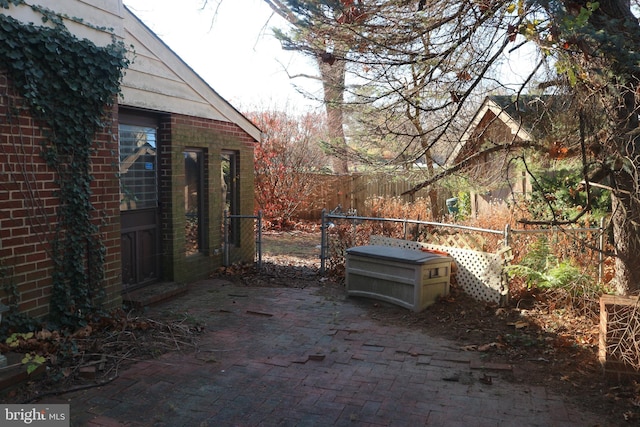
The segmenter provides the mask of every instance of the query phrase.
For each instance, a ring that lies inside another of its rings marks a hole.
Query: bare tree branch
[[[515,149],[532,148],[543,148],[539,144],[529,141],[514,141],[507,145],[496,145],[477,152],[466,157],[456,164],[437,174],[431,178],[415,186],[409,190],[401,194],[403,195],[413,195],[420,190],[460,171],[469,166],[482,157],[502,151],[511,151]]]

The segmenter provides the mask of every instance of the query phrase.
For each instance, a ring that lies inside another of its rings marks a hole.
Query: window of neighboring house
[[[239,198],[238,153],[231,151],[223,151],[221,157],[221,175],[222,187],[221,191],[222,199],[223,216],[225,212],[231,216],[240,214],[239,205]],[[239,246],[239,218],[231,217],[228,223],[227,238],[229,243],[234,245]],[[225,218],[223,217],[223,224],[226,224]]]
[[[185,211],[185,243],[187,256],[206,251],[206,246],[205,199],[205,193],[204,184],[205,180],[204,155],[204,151],[197,149],[188,149],[183,152],[185,164],[185,178],[184,189]]]
[[[157,162],[156,149],[156,128],[150,127],[120,124],[119,128],[120,150],[120,207],[121,211],[151,208],[156,208],[158,203],[156,166]]]

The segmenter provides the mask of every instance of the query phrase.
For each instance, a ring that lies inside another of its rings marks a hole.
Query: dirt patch
[[[262,237],[263,253],[271,260],[281,257],[286,257],[292,262],[298,263],[301,261],[305,263],[312,262],[319,263],[320,259],[320,254],[321,234],[318,232],[313,233],[293,231],[284,231],[282,232],[263,232]]]

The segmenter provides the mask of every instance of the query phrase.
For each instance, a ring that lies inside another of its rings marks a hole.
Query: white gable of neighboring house
[[[470,122],[457,145],[449,156],[446,162],[446,166],[450,167],[454,165],[459,161],[458,156],[468,143],[473,143],[475,139],[474,137],[478,127],[486,115],[490,112],[495,116],[495,121],[500,122],[509,128],[514,139],[518,139],[524,141],[532,141],[532,136],[523,127],[520,121],[515,119],[505,111],[505,109],[489,97],[487,97]]]
[[[124,42],[127,47],[134,46],[130,57],[132,61],[123,78],[119,103],[125,106],[198,117],[235,123],[258,142],[261,136],[260,130],[218,94],[152,31],[124,5],[121,0],[32,0],[28,4],[36,4],[69,17],[78,18],[91,25],[82,24],[71,19],[64,21],[70,31],[80,38],[86,38],[100,46],[104,46],[112,42],[113,36]],[[32,11],[29,6],[12,7],[8,9],[1,9],[0,13],[9,15],[23,22],[43,26],[41,15]]]
[[[525,142],[534,140],[535,129],[523,124],[524,120],[516,114],[526,115],[530,118],[535,118],[541,113],[536,108],[538,102],[544,102],[537,97],[528,101],[523,98],[522,102],[526,104],[520,111],[513,104],[513,100],[505,100],[498,96],[498,100],[487,96],[466,128],[459,142],[449,156],[445,164],[449,169],[464,160],[463,156],[476,153],[482,147],[476,146],[486,138],[496,138],[495,144],[508,146],[512,141]],[[519,175],[512,172],[510,176],[504,175],[507,165],[497,153],[497,162],[493,164],[485,158],[477,158],[477,170],[473,172],[472,179],[477,187],[485,187],[485,191],[470,191],[471,214],[475,215],[494,212],[497,206],[507,206],[507,202],[517,197],[525,197],[532,192],[532,188],[529,175],[521,171]]]

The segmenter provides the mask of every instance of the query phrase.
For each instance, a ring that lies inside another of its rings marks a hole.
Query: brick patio
[[[72,426],[380,426],[584,426],[607,425],[594,415],[583,412],[547,388],[506,381],[513,373],[508,365],[484,364],[477,353],[462,351],[454,342],[432,337],[422,331],[394,326],[385,326],[367,317],[365,307],[355,299],[329,298],[317,294],[318,288],[299,289],[238,287],[219,280],[207,280],[191,285],[188,294],[153,308],[152,312],[184,312],[206,324],[206,331],[200,338],[199,351],[187,354],[169,353],[157,359],[134,364],[108,385],[61,396],[52,403],[67,402],[71,404]]]

